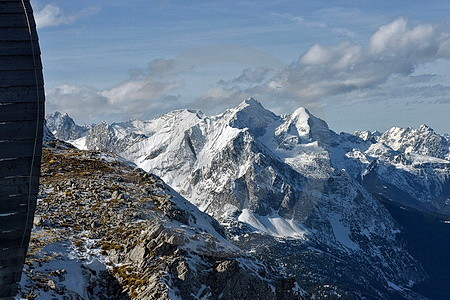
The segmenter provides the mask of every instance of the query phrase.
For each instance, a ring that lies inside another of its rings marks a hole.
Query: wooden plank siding
[[[10,12],[6,13],[0,13],[0,28],[26,28],[28,31],[28,27],[26,21],[24,24],[23,20],[25,17],[24,13],[23,12],[18,12],[14,13]],[[33,15],[28,12],[28,16],[30,21],[30,24],[35,27],[36,25],[33,18],[30,17]]]
[[[0,161],[7,160],[12,158],[17,159],[35,156],[41,157],[42,153],[42,149],[39,147],[36,149],[34,149],[34,143],[35,143],[34,139],[30,139],[26,140],[20,140],[16,141],[0,142]]]
[[[13,71],[17,70],[24,71],[34,71],[34,62],[37,68],[42,69],[42,65],[39,60],[35,62],[32,55],[28,54],[19,55],[15,54],[13,55],[0,55],[0,71]]]
[[[29,87],[25,86],[16,87],[0,88],[0,103],[23,102],[29,102],[31,98],[36,100],[32,101],[35,102],[39,99],[40,102],[44,102],[45,98],[43,86],[39,86],[37,91],[35,85]]]
[[[31,40],[16,41],[4,40],[0,40],[0,56],[8,55],[29,55],[30,53]],[[34,41],[33,44],[36,56],[37,55],[41,55],[40,51],[39,46],[37,41]]]
[[[36,207],[36,202],[33,201],[29,202],[29,196],[28,191],[27,193],[18,195],[0,196],[0,211],[5,214],[16,212],[20,212],[35,211]],[[34,192],[36,193],[31,196],[31,200],[37,197],[37,191]]]
[[[0,191],[0,197],[6,197],[4,196],[14,195],[27,194],[30,190],[30,183],[31,185],[31,192],[36,193],[38,189],[32,187],[38,187],[39,183],[39,178],[37,174],[31,177],[27,176],[20,176],[6,177],[0,178],[0,185],[2,188]],[[2,212],[0,216],[4,213]]]
[[[37,197],[38,192],[44,118],[44,85],[38,40],[32,8],[29,0],[24,0],[26,14],[21,0],[0,0],[0,299],[13,297],[16,293],[30,237]]]
[[[13,157],[17,157],[16,154],[20,157],[24,155],[23,153],[34,153],[28,149],[34,145],[34,138],[36,134],[36,120],[32,120],[28,121],[6,122],[0,123],[1,128],[0,137],[0,159],[4,158]],[[42,135],[43,131],[43,127],[39,127],[37,130],[38,135]],[[7,150],[13,148],[19,151],[17,152],[12,152]],[[45,120],[40,120],[41,123]]]

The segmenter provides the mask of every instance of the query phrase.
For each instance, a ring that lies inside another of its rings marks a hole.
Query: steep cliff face
[[[50,131],[56,138],[67,141],[70,140],[75,140],[87,134],[89,127],[87,126],[81,126],[77,125],[71,117],[66,113],[63,114],[59,112],[54,112],[54,113],[46,116],[46,125]]]

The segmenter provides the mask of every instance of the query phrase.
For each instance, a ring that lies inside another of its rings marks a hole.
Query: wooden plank
[[[0,214],[1,230],[0,235],[4,235],[4,234],[8,233],[12,236],[14,235],[14,231],[17,235],[17,231],[22,231],[29,227],[29,222],[33,223],[34,216],[34,212],[30,211],[31,212],[22,212],[14,214],[9,215],[5,214]]]
[[[29,121],[37,119],[43,119],[45,114],[44,109],[44,103],[41,102],[41,108],[38,112],[35,108],[25,109],[21,111],[20,109],[14,110],[3,111],[3,108],[0,104],[0,122],[22,121]]]
[[[0,13],[0,28],[10,28],[19,27],[28,28],[28,25],[27,21],[26,16],[23,10],[22,11],[15,13]],[[27,11],[28,15],[28,19],[32,28],[35,28],[36,26],[33,16],[30,12]]]
[[[16,158],[17,159],[0,160],[0,177],[22,176],[35,175],[39,175],[40,171],[40,165],[41,157],[38,156],[34,157],[33,169],[31,171],[31,163],[33,159],[30,155],[30,157]]]
[[[15,255],[21,255],[25,254],[25,252],[24,247],[22,247],[19,245],[9,245],[9,247],[0,247],[0,256],[5,257]],[[23,235],[23,230],[21,234]]]
[[[39,123],[35,121],[12,122],[0,123],[0,159],[10,157],[8,153],[14,153],[7,149],[14,149],[14,151],[18,151],[17,154],[21,156],[25,154],[22,153],[29,153],[29,149],[33,148],[34,140],[35,135],[36,137],[36,131],[38,136],[43,136],[43,125],[44,121],[42,118]]]
[[[30,219],[28,223],[29,224],[23,224],[23,228],[21,234],[19,235],[17,231],[9,232],[3,232],[0,236],[0,245],[18,246],[22,244],[23,236],[23,229],[31,229],[31,225],[33,224],[33,220],[32,218],[30,223]],[[29,244],[24,242],[24,246],[25,245]],[[26,231],[25,234],[26,236]]]
[[[23,12],[23,7],[21,1],[0,1],[0,11],[3,13],[14,13]],[[25,5],[27,10],[27,12],[32,13],[33,11],[31,6],[28,1]]]
[[[27,140],[20,140],[10,141],[4,142],[6,141],[0,141],[0,159],[11,158],[28,157],[34,155],[42,156],[42,148],[39,142],[39,138],[36,142],[36,150],[34,151],[35,142],[34,139],[29,139]]]
[[[24,261],[15,266],[10,266],[6,268],[0,270],[0,282],[2,283],[0,286],[0,295],[7,298],[0,298],[3,299],[17,299],[13,297],[16,296],[17,290],[17,285],[21,278],[23,265]]]
[[[16,267],[22,265],[25,258],[25,256],[16,254],[16,255],[10,257],[0,256],[0,264],[3,268]]]
[[[41,85],[36,86],[34,83],[33,85],[27,86],[2,87],[0,85],[0,96],[2,100],[1,102],[31,102],[27,100],[21,101],[19,100],[24,97],[25,97],[26,93],[32,93],[38,91],[44,94],[44,87],[45,86]],[[4,101],[8,98],[6,97],[15,97],[18,99],[14,101]]]
[[[22,41],[0,41],[0,55],[10,55],[14,54],[17,55],[32,54],[32,52],[31,43],[29,39]],[[34,52],[37,56],[41,54],[39,45],[37,41],[34,41],[33,44]]]
[[[16,2],[20,3],[23,1],[19,0],[0,0],[0,4],[2,2]],[[25,4],[30,2],[30,0],[24,0],[24,2]]]
[[[40,103],[45,101],[45,97],[44,90],[42,86],[38,89],[37,90],[35,86],[32,90],[28,89],[29,90],[0,90],[0,103],[23,102],[36,102],[39,95],[39,99]]]
[[[31,39],[28,29],[28,28],[23,27],[25,28],[0,28],[0,35],[2,40],[7,41],[30,41],[30,39],[34,41],[38,41],[37,31],[33,30],[32,29]]]
[[[34,70],[35,65],[37,69],[42,69],[42,65],[41,60],[36,56],[34,60],[32,54],[27,54],[25,55],[18,55],[0,56],[0,71],[17,70],[23,71],[24,70]]]
[[[3,213],[19,212],[34,211],[36,210],[36,205],[37,193],[29,195],[27,194],[18,195],[10,196],[4,196],[0,197],[0,211]]]
[[[4,178],[0,178],[0,197],[5,196],[12,195],[25,194],[29,192],[29,191],[34,194],[38,192],[39,183],[39,179],[38,175],[35,175],[31,177],[25,176],[21,176]],[[0,215],[1,216],[2,211]]]
[[[30,121],[38,119],[43,119],[45,116],[44,103],[40,102],[41,103],[13,103],[13,105],[4,105],[0,104],[0,122],[25,121]],[[37,107],[39,106],[39,112]]]
[[[42,149],[40,145],[38,140],[37,142],[38,146],[36,150],[37,151],[33,151],[33,146],[29,147],[17,148],[13,148],[10,150],[4,152],[6,153],[0,152],[0,159],[20,158],[32,156],[34,152],[35,156],[41,156],[42,154]]]
[[[15,297],[17,292],[17,286],[21,278],[23,265],[24,261],[16,266],[11,266],[0,270],[0,281],[2,284],[0,287],[0,293],[2,296],[7,298],[0,298],[2,299],[17,299],[13,297]]]
[[[15,271],[5,271],[10,269],[8,268],[3,272],[1,273],[5,275],[0,276],[0,282],[2,282],[3,283],[0,290],[1,294],[7,297],[2,299],[14,299],[17,293],[18,286],[18,282],[20,282],[21,275],[22,271],[22,265],[20,269],[21,270],[11,269]],[[7,275],[7,274],[11,274],[12,275]]]
[[[13,71],[15,72],[7,71],[0,71],[0,86],[4,87],[13,86],[29,86],[38,84],[39,85],[43,85],[44,83],[42,74],[38,68],[37,77],[34,70],[20,71]]]
[[[35,98],[33,99],[29,99],[32,101],[25,102],[21,102],[17,103],[13,102],[0,102],[0,112],[3,111],[10,113],[12,113],[16,111],[33,110],[33,109],[37,111],[39,109],[43,109],[44,103],[35,101],[38,100]]]
[[[4,297],[9,297],[12,299],[16,296],[17,290],[17,284],[18,283],[14,284],[16,282],[10,283],[8,283],[0,279],[0,283],[1,282],[5,283],[1,286],[0,287],[0,294],[6,296]],[[6,274],[10,273],[10,271],[4,271],[4,274]],[[14,275],[13,278],[15,278]],[[10,298],[5,298],[8,299]],[[7,270],[9,270],[8,268]],[[20,271],[21,273],[21,270]]]

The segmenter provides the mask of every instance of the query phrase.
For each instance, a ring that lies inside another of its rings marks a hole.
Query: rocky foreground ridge
[[[19,297],[30,299],[298,299],[308,295],[293,279],[280,277],[260,261],[250,256],[227,239],[223,227],[180,196],[160,179],[116,158],[97,151],[82,151],[62,142],[48,140],[43,155],[41,189],[29,251],[20,285]]]

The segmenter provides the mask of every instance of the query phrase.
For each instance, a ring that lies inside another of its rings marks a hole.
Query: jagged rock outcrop
[[[54,112],[54,113],[46,116],[46,125],[48,128],[56,138],[66,141],[71,140],[75,140],[85,135],[88,130],[88,126],[81,126],[77,125],[71,117],[66,113]]]
[[[86,149],[97,150],[104,150],[108,151],[112,153],[120,153],[126,150],[129,146],[143,140],[147,137],[146,135],[134,132],[127,132],[123,127],[113,124],[109,125],[103,121],[100,125],[93,125],[86,136],[84,141]],[[121,125],[124,126],[125,124]]]

